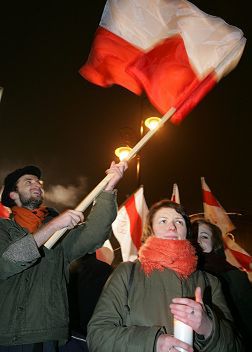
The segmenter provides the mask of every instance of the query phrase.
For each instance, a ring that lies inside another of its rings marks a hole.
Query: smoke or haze
[[[59,184],[57,185],[52,185],[48,187],[49,188],[45,190],[45,202],[47,206],[49,202],[55,205],[59,208],[64,207],[73,207],[75,208],[78,204],[85,196],[85,194],[87,190],[87,179],[84,177],[79,177],[76,185],[68,185],[64,186]]]

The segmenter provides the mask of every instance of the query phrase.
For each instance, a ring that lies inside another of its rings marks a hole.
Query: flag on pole
[[[178,186],[175,182],[173,185],[173,190],[171,198],[171,200],[179,204],[180,204],[180,199]]]
[[[221,229],[224,242],[225,246],[225,254],[228,261],[233,265],[241,269],[248,271],[252,271],[252,257],[240,246],[235,242],[235,238],[230,232],[235,229],[235,227],[224,209],[217,200],[212,193],[210,189],[206,183],[204,177],[201,178],[203,197],[204,217],[212,223],[217,225]]]
[[[235,227],[224,209],[217,200],[212,193],[210,189],[206,183],[204,177],[202,177],[201,180],[203,196],[204,217],[214,224],[215,224],[221,229],[223,237],[226,233],[228,233],[235,229]]]
[[[252,258],[250,254],[245,251],[242,247],[235,242],[235,237],[231,234],[227,234],[224,238],[224,240],[226,247],[225,253],[228,261],[235,266],[239,268],[248,272],[252,272]]]
[[[120,245],[123,261],[134,261],[137,257],[139,249],[141,245],[141,239],[143,227],[145,223],[146,217],[148,212],[148,208],[144,196],[144,190],[142,185],[134,194],[132,194],[120,208],[117,217],[112,225],[113,232]]]
[[[93,44],[88,59],[79,72],[86,79],[95,84],[106,87],[116,84],[120,85],[139,95],[144,89],[149,99],[159,112],[163,114],[173,107],[177,110],[170,121],[176,123],[180,122],[220,79],[236,67],[242,54],[246,41],[241,30],[228,24],[222,19],[205,13],[187,0],[107,0],[99,26],[96,32]]]

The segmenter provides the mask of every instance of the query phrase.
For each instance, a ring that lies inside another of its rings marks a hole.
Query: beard
[[[23,197],[20,193],[19,195],[20,199],[21,202],[23,207],[28,209],[33,210],[37,208],[42,204],[43,200],[43,196],[38,197],[34,198],[33,197],[27,198]]]

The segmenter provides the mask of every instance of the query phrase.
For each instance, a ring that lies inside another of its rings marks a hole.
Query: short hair
[[[142,238],[142,243],[144,243],[147,239],[147,238],[153,234],[153,218],[157,211],[162,208],[172,208],[184,218],[187,230],[187,234],[186,238],[190,240],[192,236],[191,224],[190,219],[185,210],[183,206],[179,204],[168,199],[164,199],[152,205],[148,213],[143,231]]]
[[[3,190],[1,198],[1,201],[3,205],[10,208],[15,205],[15,202],[10,198],[10,194],[12,191],[16,191],[16,186],[18,181],[20,177],[26,174],[37,176],[39,180],[41,177],[41,170],[36,166],[30,165],[19,169],[14,170],[13,172],[9,174],[5,177]]]
[[[212,234],[212,251],[217,252],[222,251],[224,248],[222,237],[222,232],[220,228],[216,225],[210,222],[209,220],[202,218],[203,219],[198,219],[192,222],[192,233],[193,239],[196,243],[197,242],[199,226],[201,224],[207,225],[210,230]]]

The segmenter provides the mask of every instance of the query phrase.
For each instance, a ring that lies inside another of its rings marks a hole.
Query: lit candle
[[[174,319],[174,337],[192,346],[193,344],[193,331],[191,327],[178,320]],[[183,352],[187,352],[182,348],[176,347],[177,350]]]

